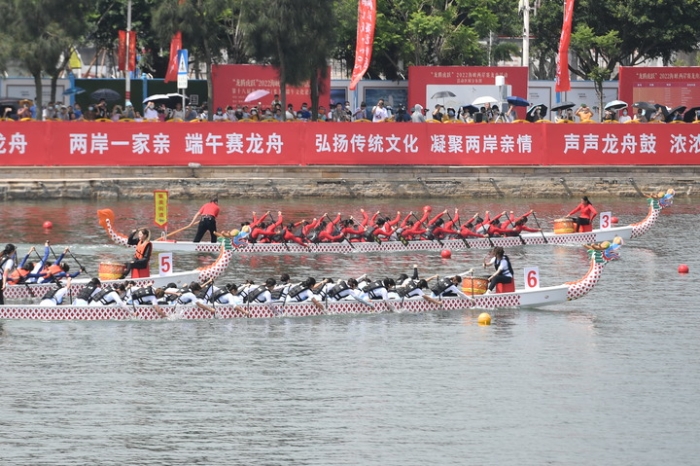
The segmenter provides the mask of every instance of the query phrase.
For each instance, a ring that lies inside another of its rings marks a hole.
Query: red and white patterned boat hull
[[[64,306],[44,307],[37,305],[16,305],[0,306],[0,319],[51,320],[189,320],[212,319],[294,317],[304,317],[326,315],[371,314],[390,312],[407,313],[433,312],[442,310],[475,309],[489,310],[507,308],[534,307],[560,303],[580,298],[592,290],[599,279],[605,265],[593,262],[586,275],[579,280],[561,285],[531,290],[517,290],[512,293],[477,295],[471,298],[455,297],[443,298],[440,305],[429,302],[421,298],[398,300],[374,301],[372,307],[354,300],[324,303],[322,310],[310,302],[295,303],[283,305],[277,304],[251,304],[242,306],[246,312],[242,312],[229,305],[215,306],[215,314],[193,305],[161,306],[167,317],[162,316],[149,306],[126,307],[106,306]]]

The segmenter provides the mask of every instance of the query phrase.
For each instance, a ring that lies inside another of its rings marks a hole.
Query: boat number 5
[[[539,271],[538,267],[524,267],[524,273],[525,285],[526,289],[538,289],[540,286],[540,282]]]
[[[612,217],[611,212],[602,212],[600,215],[600,229],[607,229],[611,228],[612,224]]]
[[[171,275],[173,272],[173,259],[172,252],[167,252],[165,253],[160,253],[158,257],[159,269],[159,275],[163,276],[167,275]]]

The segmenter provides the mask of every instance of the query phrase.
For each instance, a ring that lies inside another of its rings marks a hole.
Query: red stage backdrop
[[[473,67],[451,66],[410,66],[409,71],[409,108],[419,103],[429,111],[433,110],[436,104],[441,104],[447,108],[452,107],[456,109],[461,105],[471,104],[477,97],[488,96],[501,100],[495,81],[496,76],[504,76],[507,96],[514,95],[527,99],[528,93],[528,73],[526,67]],[[525,109],[518,111],[519,118],[525,118]]]
[[[193,162],[211,166],[234,165],[477,165],[700,165],[700,124],[473,124],[351,123],[132,123],[49,122],[0,122],[0,166],[185,166]]]
[[[619,98],[631,105],[635,102],[643,101],[651,103],[664,105],[672,108],[683,105],[689,109],[700,106],[700,67],[620,67],[619,80]]]
[[[214,109],[218,107],[226,108],[229,104],[234,107],[239,104],[249,106],[255,106],[259,102],[244,103],[246,96],[256,90],[268,90],[270,94],[259,100],[262,104],[263,108],[270,107],[274,94],[280,94],[280,85],[277,70],[270,66],[256,65],[212,65],[212,75],[214,98]],[[299,110],[304,102],[311,106],[311,95],[310,88],[308,84],[298,87],[287,86],[287,105],[293,104],[295,110]],[[330,101],[330,78],[322,80],[319,104],[328,108]],[[329,70],[327,76],[331,75]]]

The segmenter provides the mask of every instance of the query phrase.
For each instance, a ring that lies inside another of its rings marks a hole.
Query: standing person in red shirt
[[[216,243],[217,239],[215,233],[217,229],[216,224],[216,220],[220,211],[218,204],[218,197],[214,196],[209,202],[203,205],[195,215],[191,223],[192,224],[199,218],[198,230],[193,241],[196,243],[200,242],[207,230],[210,234],[212,243]]]
[[[580,204],[573,210],[568,214],[568,217],[572,217],[575,213],[579,212],[579,216],[573,219],[577,226],[577,231],[581,231],[581,227],[585,225],[590,225],[595,217],[598,213],[589,200],[587,196],[583,196]]]

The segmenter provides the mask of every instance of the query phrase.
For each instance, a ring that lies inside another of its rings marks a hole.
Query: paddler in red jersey
[[[598,213],[589,200],[587,196],[583,196],[580,204],[573,210],[568,214],[568,217],[572,217],[575,213],[579,213],[579,216],[572,219],[577,224],[577,232],[582,231],[581,227],[585,225],[591,225],[593,220],[597,215]]]
[[[215,243],[217,239],[215,232],[217,230],[216,221],[220,211],[218,204],[218,197],[211,198],[209,202],[203,205],[195,215],[191,223],[192,225],[199,217],[198,229],[193,242],[197,243],[201,241],[204,235],[207,231],[210,233],[211,243]]]
[[[128,244],[132,245],[136,244],[136,249],[133,260],[125,264],[125,270],[121,277],[123,279],[130,273],[132,269],[138,269],[138,270],[150,268],[150,260],[152,249],[152,244],[150,241],[150,232],[147,228],[142,228],[131,233],[128,240]]]

